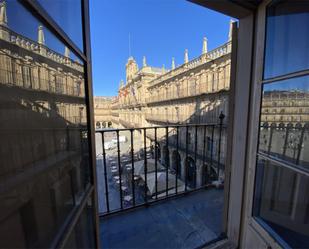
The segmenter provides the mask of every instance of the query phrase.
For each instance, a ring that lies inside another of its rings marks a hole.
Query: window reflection
[[[83,47],[82,26],[82,21],[81,0],[37,0],[48,13],[68,35],[75,44],[83,51]]]
[[[259,145],[260,152],[266,153],[272,156],[280,158],[290,162],[304,166],[309,167],[309,156],[306,150],[308,148],[309,132],[309,76],[301,77],[264,85],[262,101],[261,118],[261,125]]]
[[[70,51],[36,19],[17,1],[12,0],[7,2],[1,0],[0,7],[0,148],[1,165],[0,170],[0,248],[17,247],[48,247],[74,206],[78,205],[89,182],[89,168],[85,92],[84,66],[80,60],[76,60]]]
[[[309,31],[308,27],[309,19],[309,6],[308,1],[298,1],[293,5],[288,1],[275,1],[275,4],[270,5],[267,10],[266,44],[265,51],[264,77],[265,79],[302,70],[309,69]]]
[[[254,215],[257,216],[273,229],[278,235],[293,248],[309,248],[309,198],[308,194],[309,188],[309,177],[305,174],[299,173],[266,160],[259,158],[257,165],[256,179],[258,179],[255,190],[254,209]]]
[[[0,0],[1,7],[6,9],[5,14],[0,22],[1,28],[9,27],[11,36],[10,39],[14,42],[21,45],[24,48],[29,49],[29,47],[33,51],[41,49],[41,52],[44,53],[44,49],[47,56],[57,61],[63,60],[64,54],[67,58],[71,58],[74,62],[76,59],[80,64],[80,59],[73,53],[66,49],[62,42],[53,35],[49,30],[42,26],[42,23],[40,22],[32,15],[26,9],[19,1],[15,0],[6,1],[4,0]],[[77,30],[82,28],[75,22],[75,29]],[[53,1],[53,4],[59,1]],[[5,36],[5,32],[2,31],[4,36]],[[41,48],[38,47],[40,44]],[[8,39],[10,37],[5,37]]]
[[[75,228],[71,233],[70,237],[66,243],[65,248],[95,248],[94,225],[93,214],[92,199],[89,199],[79,219]]]

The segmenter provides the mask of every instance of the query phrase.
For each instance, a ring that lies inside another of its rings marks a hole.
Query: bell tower
[[[132,56],[130,56],[126,65],[126,81],[127,83],[131,81],[131,80],[135,75],[138,71],[138,66],[136,62]]]

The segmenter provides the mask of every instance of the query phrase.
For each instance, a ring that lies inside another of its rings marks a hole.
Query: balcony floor
[[[223,190],[215,189],[208,189],[189,194],[173,199],[168,200],[132,211],[108,217],[101,218],[100,223],[101,248],[196,248],[215,239],[221,234],[222,228],[223,198]]]

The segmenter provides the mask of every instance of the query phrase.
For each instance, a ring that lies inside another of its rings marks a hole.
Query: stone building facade
[[[278,126],[287,126],[285,125],[297,126],[295,125],[302,126],[309,122],[309,115],[308,117],[309,109],[309,93],[305,91],[293,90],[295,91],[265,91],[263,95],[264,98],[262,103],[261,116],[261,121],[263,125],[268,125],[275,124]]]
[[[94,113],[95,125],[96,129],[107,128],[112,126],[111,115],[111,104],[113,100],[113,97],[108,97],[96,96],[98,97],[94,97]]]

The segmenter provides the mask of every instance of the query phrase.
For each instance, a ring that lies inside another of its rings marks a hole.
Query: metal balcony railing
[[[308,171],[309,163],[309,158],[308,154],[305,149],[308,145],[309,135],[309,122],[285,123],[282,122],[278,123],[273,122],[273,123],[264,122],[260,128],[259,147],[260,153],[280,160],[284,160],[294,165],[300,165],[306,167],[306,171]]]
[[[101,137],[102,155],[103,178],[101,180],[104,186],[104,210],[100,216],[104,216],[147,205],[159,201],[212,186],[214,181],[219,182],[224,175],[224,160],[222,156],[223,144],[223,131],[224,127],[223,122],[224,115],[222,115],[219,124],[198,124],[176,125],[157,127],[148,127],[104,130],[95,132]],[[205,169],[203,176],[204,181],[197,182],[197,176],[201,177],[201,168]]]

